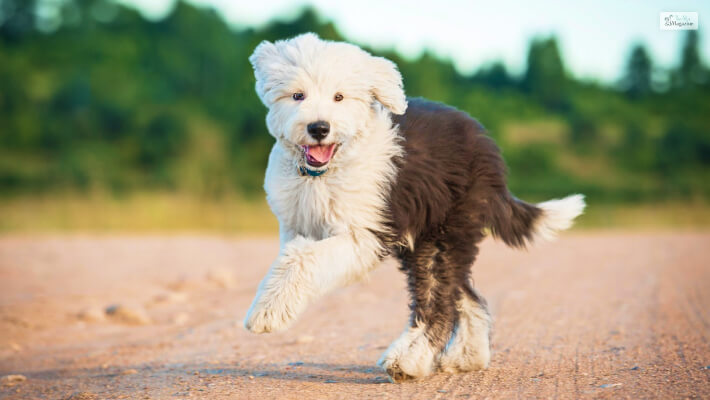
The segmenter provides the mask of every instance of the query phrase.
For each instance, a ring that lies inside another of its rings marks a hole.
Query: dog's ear
[[[261,101],[268,107],[267,95],[273,87],[273,82],[269,79],[270,71],[278,67],[281,57],[275,44],[267,41],[262,41],[255,49],[249,59],[253,67],[256,80],[256,92]]]
[[[387,108],[394,114],[400,115],[405,113],[407,107],[407,103],[403,85],[402,77],[396,66],[393,62],[382,57],[375,57],[371,57],[372,73],[370,78],[372,83],[372,92],[377,101]]]

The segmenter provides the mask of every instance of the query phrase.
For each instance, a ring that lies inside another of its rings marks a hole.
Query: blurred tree
[[[686,33],[684,43],[682,47],[680,64],[674,75],[674,87],[681,89],[692,89],[708,83],[708,72],[702,62],[699,49],[699,36],[697,30],[690,30]]]
[[[623,137],[616,149],[616,156],[619,163],[625,168],[632,171],[646,171],[652,169],[656,161],[656,143],[644,130],[643,124],[637,121],[630,121],[624,130]]]
[[[637,99],[651,93],[651,82],[652,62],[645,47],[641,44],[636,44],[632,50],[627,64],[626,73],[622,83],[622,87],[629,98],[633,99]]]
[[[500,61],[497,61],[481,68],[473,75],[471,80],[476,83],[479,83],[485,86],[497,89],[514,86],[515,80],[510,76],[504,64]]]
[[[558,46],[557,41],[553,36],[545,39],[534,39],[531,43],[528,53],[527,60],[527,67],[521,84],[524,91],[539,101],[551,110],[563,111],[567,109],[569,105],[568,98],[568,85],[567,78]]]
[[[213,10],[180,0],[166,17],[155,22],[144,19],[135,9],[107,0],[0,0],[0,195],[54,190],[64,184],[71,189],[141,190],[174,189],[209,196],[232,191],[261,198],[264,168],[273,141],[264,124],[265,109],[254,93],[254,76],[247,58],[261,40],[277,40],[312,31],[327,39],[343,40],[335,26],[307,7],[292,19],[273,21],[257,29],[234,29]],[[567,75],[555,38],[536,39],[530,44],[527,69],[520,81],[511,75],[502,63],[491,63],[470,76],[460,73],[449,60],[427,51],[413,61],[391,50],[367,49],[395,61],[402,73],[407,94],[445,102],[477,116],[499,142],[512,170],[511,183],[520,196],[537,196],[581,190],[599,199],[634,199],[671,193],[692,193],[686,188],[702,187],[710,199],[708,156],[710,93],[691,80],[700,90],[676,90],[663,97],[651,96],[632,102],[617,90],[592,82],[580,82]],[[702,59],[697,36],[688,35],[677,76],[695,76]],[[634,75],[635,92],[647,92],[651,61],[643,48],[624,76]],[[612,177],[623,176],[625,169],[640,178],[625,184],[621,194]],[[589,162],[609,168],[573,173],[566,169]],[[664,189],[653,193],[634,185],[639,180]],[[33,12],[38,1],[60,8]],[[37,18],[58,18],[59,25],[38,22]],[[567,129],[572,133],[568,142],[563,135]]]
[[[673,174],[679,171],[687,172],[691,169],[700,167],[705,168],[710,168],[710,136],[707,131],[707,126],[704,127],[698,126],[689,121],[679,120],[672,120],[665,132],[658,142],[657,159],[657,165],[660,171],[667,174]]]
[[[261,33],[262,40],[274,41],[292,37],[302,33],[311,32],[318,34],[321,38],[329,40],[343,40],[343,38],[337,31],[332,23],[323,22],[315,9],[311,7],[304,7],[295,19],[291,20],[274,21],[265,29]]]
[[[595,142],[599,139],[599,128],[596,120],[593,116],[580,112],[576,111],[569,114],[570,134],[570,138],[573,144],[583,146],[587,149],[597,147],[598,143]]]
[[[0,38],[8,43],[16,43],[20,41],[28,35],[34,32],[36,16],[35,18],[36,0],[0,0]]]
[[[413,62],[400,64],[399,67],[404,77],[405,85],[408,95],[413,96],[426,96],[435,101],[450,103],[456,96],[461,88],[456,85],[459,76],[451,61],[442,61],[436,55],[429,51],[425,51]]]
[[[137,137],[139,146],[138,160],[141,166],[149,170],[162,167],[184,147],[186,138],[185,129],[181,120],[173,114],[165,112],[160,112],[149,120],[146,127],[140,130]]]

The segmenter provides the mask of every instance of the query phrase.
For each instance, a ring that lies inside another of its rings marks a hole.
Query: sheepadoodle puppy
[[[558,231],[567,229],[586,206],[580,194],[533,205],[515,198],[506,188],[505,167],[498,148],[475,119],[451,107],[422,99],[407,99],[398,67],[386,58],[376,57],[351,44],[325,41],[310,32],[285,41],[259,43],[250,59],[254,69],[258,96],[268,109],[266,121],[268,131],[276,140],[269,157],[264,186],[268,202],[280,223],[280,253],[261,284],[245,319],[245,328],[257,334],[285,329],[312,301],[331,290],[363,278],[387,256],[395,257],[406,275],[411,299],[411,314],[403,334],[391,344],[378,362],[394,382],[424,377],[437,371],[456,372],[487,368],[490,358],[489,334],[491,322],[485,301],[473,287],[470,270],[486,232],[516,248],[540,239],[551,239]]]

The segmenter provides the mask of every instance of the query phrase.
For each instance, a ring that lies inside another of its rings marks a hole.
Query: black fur
[[[411,300],[412,325],[425,324],[427,337],[434,349],[443,350],[451,335],[458,318],[456,303],[463,294],[469,296],[485,309],[485,301],[477,295],[470,283],[471,267],[478,252],[477,244],[482,240],[486,229],[509,245],[522,248],[531,238],[535,221],[543,213],[539,208],[514,198],[508,191],[505,180],[506,169],[498,148],[479,123],[465,113],[444,105],[421,99],[410,99],[405,115],[392,117],[403,139],[405,155],[397,161],[398,175],[389,195],[387,212],[389,233],[380,237],[400,261],[402,270],[407,274]]]

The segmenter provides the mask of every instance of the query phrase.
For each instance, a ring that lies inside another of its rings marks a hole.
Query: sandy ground
[[[122,398],[429,398],[710,398],[710,234],[690,233],[660,234],[578,233],[522,253],[487,239],[475,268],[476,284],[489,301],[495,320],[492,366],[486,371],[455,375],[437,375],[428,379],[399,385],[390,383],[374,362],[404,326],[407,314],[404,278],[389,261],[372,274],[370,281],[345,288],[313,304],[294,326],[283,334],[253,335],[240,326],[258,282],[278,250],[274,239],[244,240],[204,237],[0,237],[0,377],[0,398],[70,398],[77,399]]]

